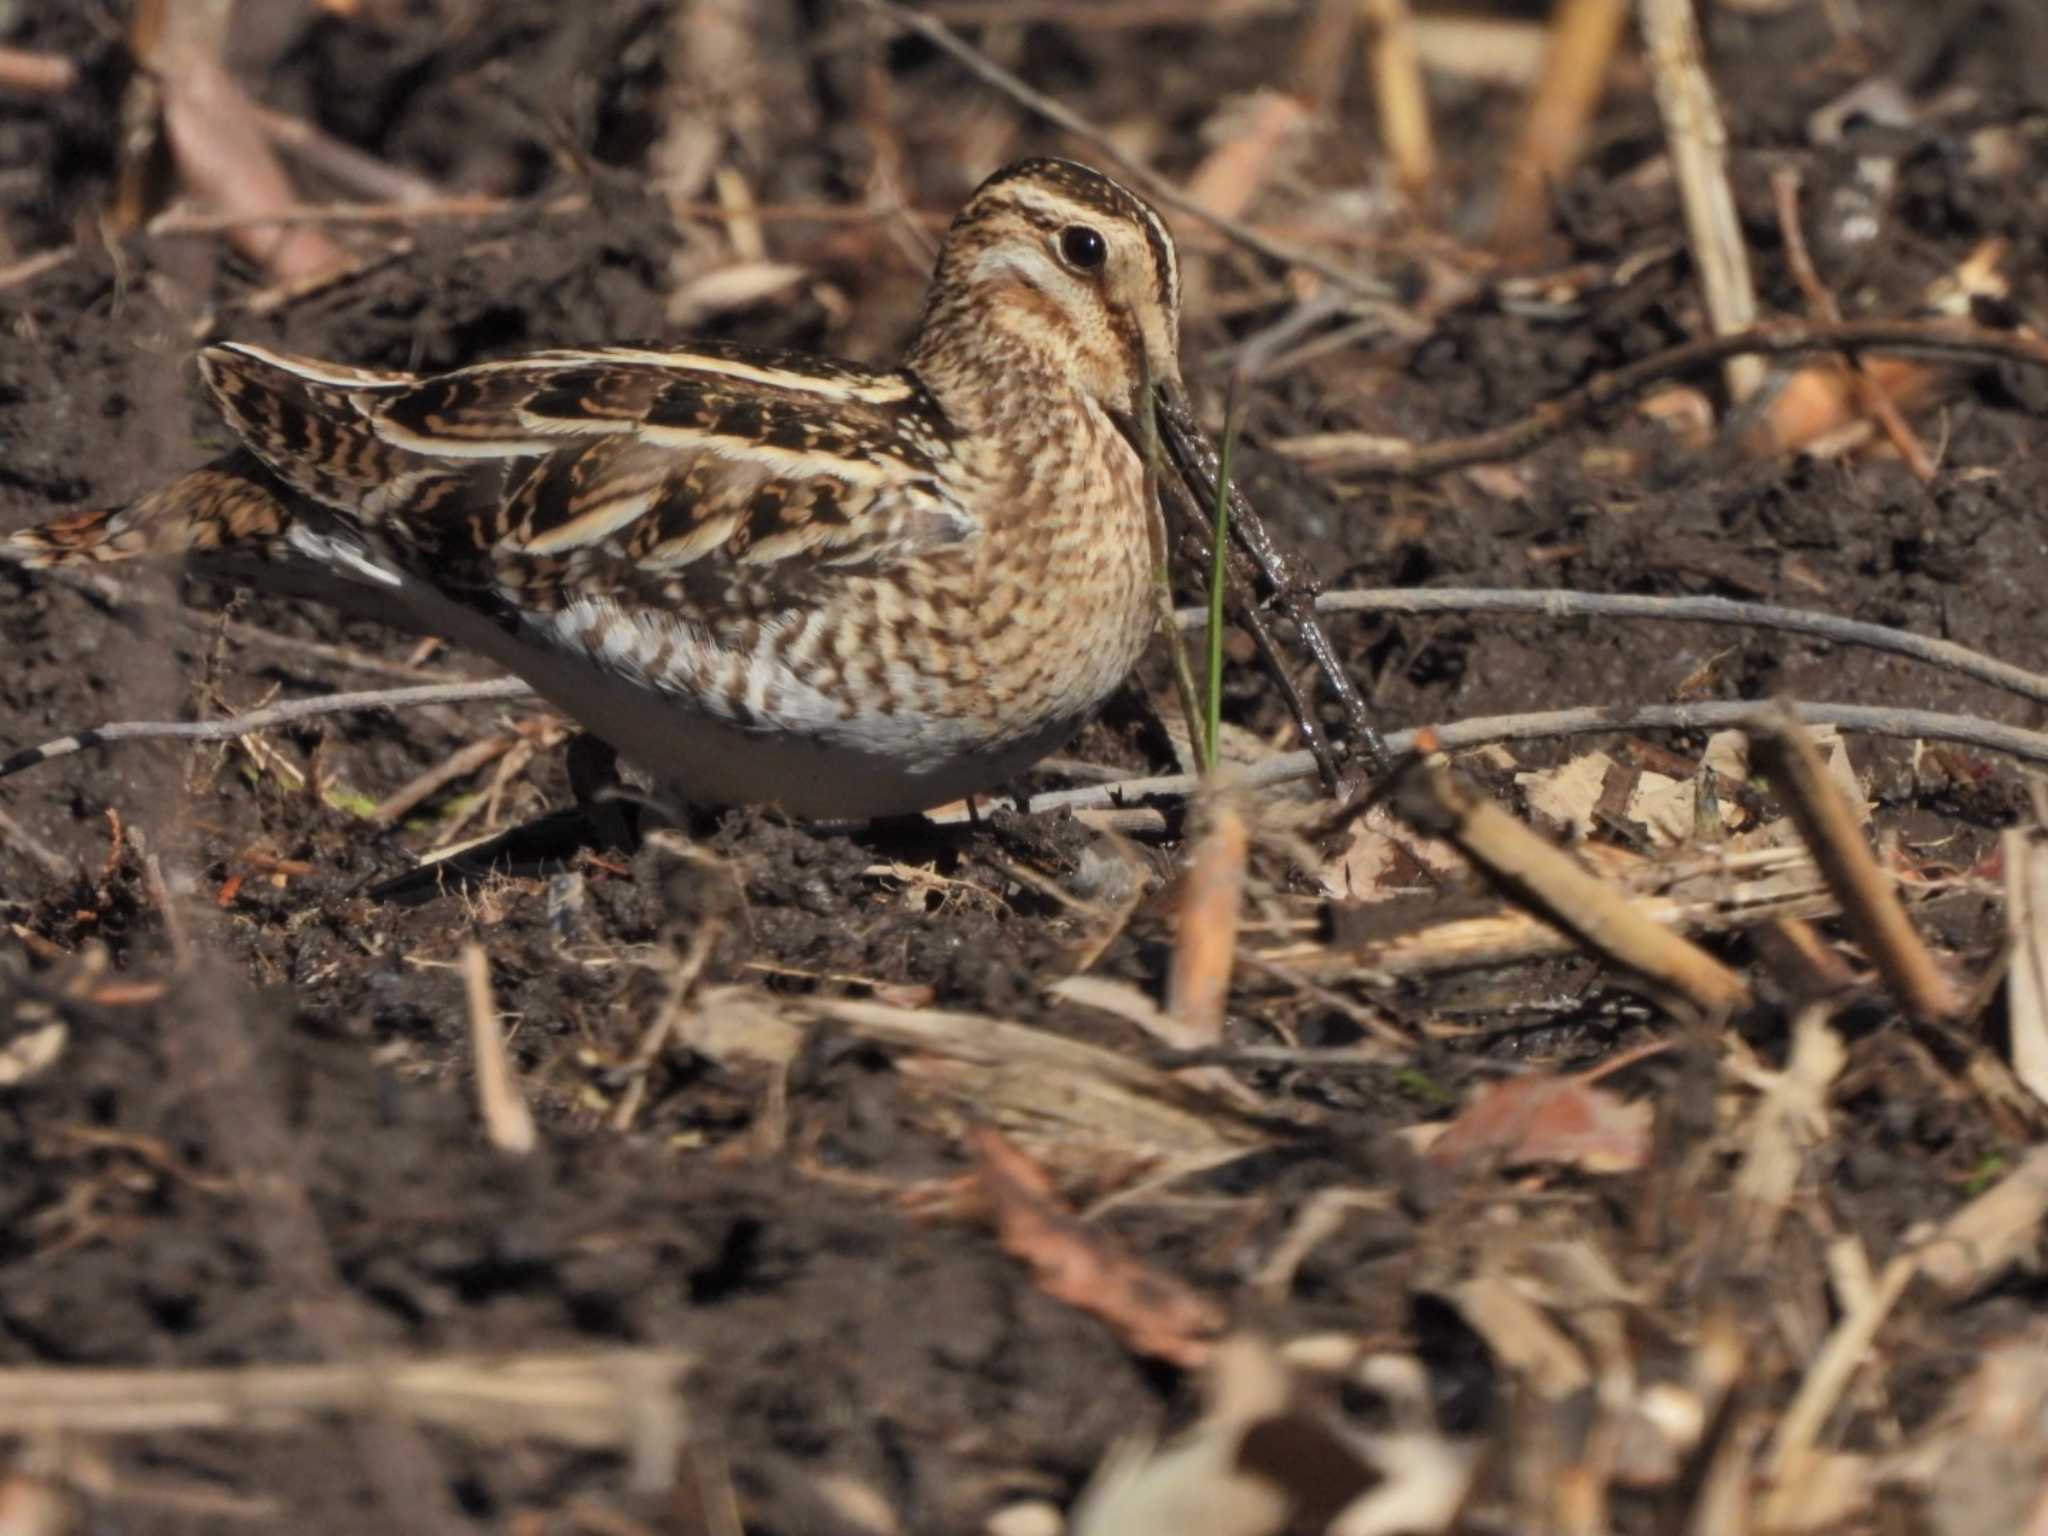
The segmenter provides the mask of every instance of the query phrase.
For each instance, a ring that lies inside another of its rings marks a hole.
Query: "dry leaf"
[[[1625,817],[1643,825],[1653,846],[1669,848],[1692,842],[1695,830],[1696,785],[1693,781],[1677,779],[1646,770],[1640,773],[1624,807]]]
[[[1561,828],[1574,840],[1585,840],[1597,826],[1596,810],[1604,792],[1609,771],[1617,764],[1604,752],[1590,752],[1577,756],[1557,768],[1517,774],[1515,782],[1523,790],[1528,807]]]
[[[980,1160],[979,1178],[993,1215],[999,1243],[1006,1252],[1030,1265],[1039,1287],[1047,1294],[1104,1322],[1132,1352],[1189,1368],[1201,1365],[1211,1354],[1213,1338],[1227,1321],[1221,1307],[1176,1279],[1153,1270],[1115,1248],[1101,1233],[1085,1226],[1058,1203],[1045,1172],[993,1130],[983,1126],[969,1138]]]
[[[1400,822],[1383,803],[1351,823],[1344,849],[1323,868],[1320,879],[1322,891],[1332,899],[1361,903],[1380,902],[1415,887],[1457,879],[1470,871],[1470,865],[1449,841],[1422,836]]]
[[[1467,1107],[1429,1147],[1426,1157],[1443,1166],[1467,1166],[1481,1162],[1509,1169],[1539,1163],[1572,1166],[1590,1173],[1626,1172],[1642,1167],[1649,1156],[1653,1113],[1649,1102],[1630,1103],[1580,1077],[1530,1076],[1503,1081],[1480,1089]]]

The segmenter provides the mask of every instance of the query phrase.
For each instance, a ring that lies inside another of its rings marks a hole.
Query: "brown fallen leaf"
[[[979,1175],[1002,1249],[1031,1266],[1038,1284],[1045,1293],[1104,1322],[1132,1352],[1189,1369],[1205,1364],[1226,1321],[1222,1307],[1172,1277],[1151,1270],[1078,1221],[1059,1201],[1045,1172],[992,1128],[980,1127],[968,1138],[980,1161]]]
[[[1424,1156],[1442,1166],[1464,1166],[1487,1161],[1507,1169],[1541,1163],[1570,1166],[1592,1173],[1628,1172],[1643,1167],[1651,1147],[1652,1107],[1646,1102],[1628,1102],[1592,1084],[1583,1074],[1565,1077],[1535,1076],[1512,1079],[1482,1088],[1454,1121],[1430,1145]]]

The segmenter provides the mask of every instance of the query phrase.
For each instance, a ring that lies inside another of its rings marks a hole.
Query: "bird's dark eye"
[[[1060,234],[1059,245],[1061,255],[1068,264],[1079,270],[1090,271],[1100,267],[1106,258],[1107,248],[1103,235],[1093,227],[1074,225],[1065,228]]]

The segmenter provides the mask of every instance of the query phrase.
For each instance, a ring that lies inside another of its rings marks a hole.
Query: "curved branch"
[[[1628,707],[1600,706],[1468,719],[1451,724],[1390,733],[1384,739],[1390,755],[1414,751],[1427,734],[1436,749],[1456,750],[1500,742],[1653,729],[1710,730],[1747,727],[1764,707],[1755,701]],[[1867,734],[1898,738],[1942,740],[2007,754],[2025,761],[2048,764],[2048,734],[1960,715],[1870,706],[1801,703],[1793,706],[1801,721]],[[1180,799],[1194,794],[1202,783],[1197,776],[1180,774],[1135,779],[1031,795],[1020,808],[1032,815],[1056,810],[1110,809],[1153,798]],[[1316,771],[1312,754],[1300,750],[1269,758],[1237,774],[1233,782],[1249,789],[1312,778]],[[965,809],[930,817],[942,824],[970,819]]]
[[[1739,332],[1688,342],[1593,377],[1572,390],[1543,402],[1513,422],[1477,434],[1391,451],[1363,448],[1301,455],[1316,470],[1420,481],[1465,465],[1508,460],[1528,452],[1582,418],[1612,406],[1660,382],[1742,355],[1783,356],[1835,352],[1855,355],[1864,352],[1931,354],[2048,369],[2048,341],[1949,322],[1880,319],[1827,323],[1775,319]]]
[[[530,696],[531,687],[518,678],[494,679],[342,693],[284,703],[217,720],[115,722],[88,729],[15,753],[0,762],[0,779],[50,760],[116,741],[141,739],[230,740],[266,729],[324,715],[384,708],[392,709]]]
[[[1754,628],[1807,635],[1834,643],[1859,646],[1920,661],[2039,703],[2048,703],[2048,676],[1999,660],[1959,644],[1885,626],[1814,611],[1707,596],[1671,597],[1574,591],[1469,588],[1339,589],[1319,594],[1313,603],[1318,612],[1453,613],[1525,614],[1555,619],[1609,617]],[[1206,621],[1206,609],[1178,609],[1175,620],[1184,628],[1200,628]]]

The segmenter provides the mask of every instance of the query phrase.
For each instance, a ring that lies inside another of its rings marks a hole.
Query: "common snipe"
[[[1011,165],[980,185],[945,235],[917,337],[896,370],[728,345],[547,351],[430,376],[367,371],[234,343],[201,352],[200,374],[242,448],[122,510],[72,515],[13,536],[11,554],[33,566],[174,554],[262,586],[363,606],[486,654],[689,802],[774,804],[799,817],[862,817],[913,811],[994,786],[1065,741],[1138,660],[1153,625],[1154,557],[1139,425],[1157,390],[1178,392],[1179,270],[1172,240],[1155,210],[1118,183],[1077,163],[1040,158]]]

